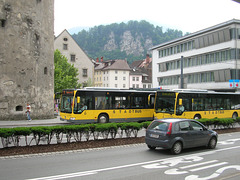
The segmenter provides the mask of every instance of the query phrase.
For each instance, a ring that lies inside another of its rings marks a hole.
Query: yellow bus
[[[232,93],[216,92],[204,90],[163,90],[160,90],[156,92],[155,104],[154,119],[169,118],[185,118],[190,119],[213,118],[227,118],[231,117],[235,119],[240,115],[240,93]]]
[[[140,121],[153,120],[155,91],[151,90],[126,90],[111,88],[106,89],[102,88],[86,88],[84,89],[73,89],[63,90],[61,99],[60,116],[60,120],[67,121],[73,123],[91,123],[98,122],[96,123],[119,122],[125,122]]]

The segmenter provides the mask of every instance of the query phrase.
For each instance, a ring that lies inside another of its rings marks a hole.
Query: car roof
[[[167,118],[163,119],[158,119],[153,121],[156,121],[161,122],[159,121],[164,122],[168,122],[166,123],[175,122],[187,121],[185,120],[190,121],[194,121],[196,120],[188,119],[174,118]]]

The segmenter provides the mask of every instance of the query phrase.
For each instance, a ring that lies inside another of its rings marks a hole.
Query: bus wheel
[[[107,123],[109,120],[108,116],[105,114],[100,114],[98,117],[98,123]]]
[[[198,120],[196,119],[201,119],[201,116],[198,114],[194,116],[194,119]]]
[[[238,116],[238,115],[235,111],[232,116],[233,119],[236,120]]]

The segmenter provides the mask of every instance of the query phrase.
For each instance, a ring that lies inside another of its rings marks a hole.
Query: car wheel
[[[209,142],[208,145],[209,150],[210,149],[214,149],[215,148],[217,144],[217,140],[216,137],[212,137]]]
[[[100,114],[98,118],[98,123],[107,123],[108,121],[108,116],[105,114]]]
[[[157,148],[154,146],[147,145],[150,150],[155,150]]]
[[[171,149],[172,154],[180,154],[182,150],[183,147],[181,142],[177,141],[179,142],[175,142]]]

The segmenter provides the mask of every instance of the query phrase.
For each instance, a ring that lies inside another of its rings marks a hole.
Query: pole
[[[181,56],[181,75],[180,79],[181,83],[180,86],[181,89],[184,89],[184,83],[183,70],[183,56]]]

